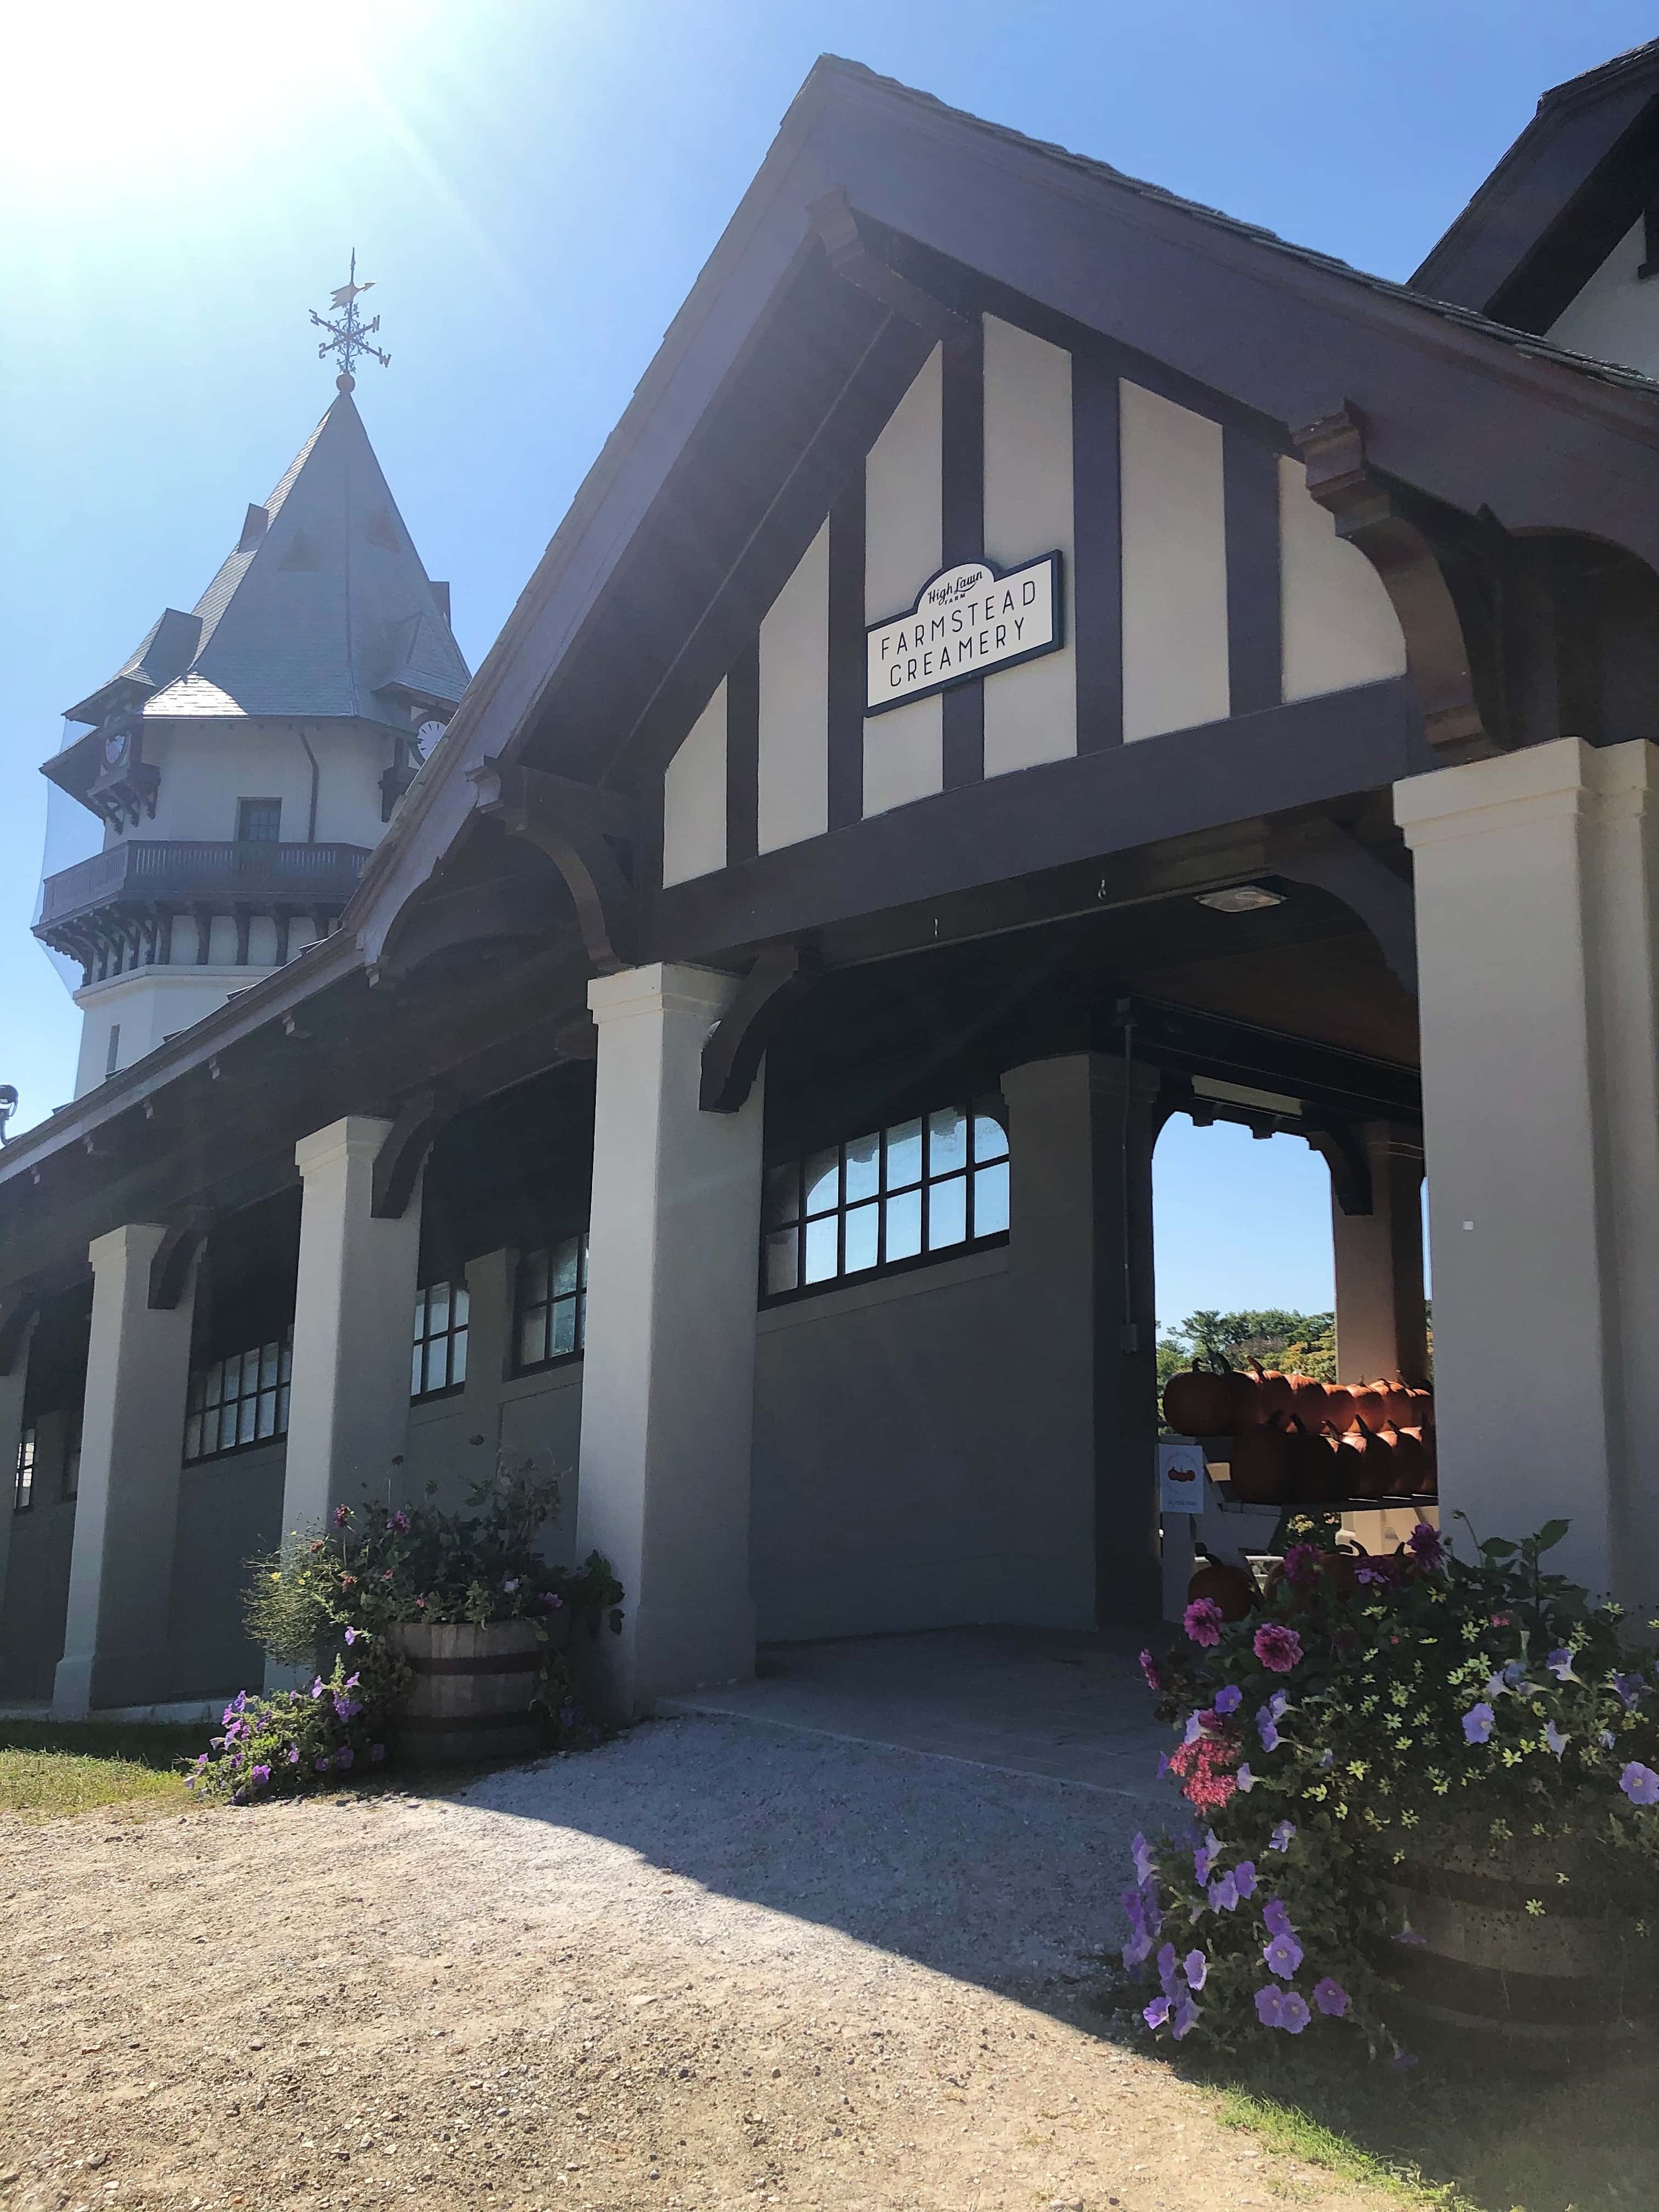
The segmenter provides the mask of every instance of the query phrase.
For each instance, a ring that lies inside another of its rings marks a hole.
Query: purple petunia
[[[1437,1569],[1442,1565],[1443,1558],[1443,1543],[1440,1532],[1430,1524],[1419,1521],[1407,1541],[1408,1549],[1419,1565],[1431,1570]]]
[[[1151,1955],[1154,1939],[1150,1931],[1142,1928],[1136,1930],[1121,1949],[1122,1962],[1126,1970],[1133,1970],[1141,1965]]]
[[[1255,1717],[1255,1724],[1263,1751],[1270,1753],[1278,1748],[1281,1738],[1270,1707],[1265,1705],[1258,1709]]]
[[[1427,1939],[1407,1925],[1396,1933],[1394,1939],[1398,1943],[1409,1947],[1424,1947]]]
[[[270,1767],[264,1764],[257,1764],[251,1768],[250,1780],[252,1784],[262,1787],[269,1784],[270,1778]]]
[[[1203,1648],[1213,1648],[1218,1644],[1224,1618],[1219,1607],[1213,1600],[1200,1598],[1188,1604],[1183,1614],[1183,1627],[1190,1641]]]
[[[1255,1631],[1252,1647],[1257,1658],[1271,1673],[1288,1674],[1300,1662],[1304,1655],[1300,1637],[1296,1631],[1277,1622],[1268,1622]]]
[[[343,1634],[343,1640],[348,1647],[353,1645],[356,1639],[357,1632],[354,1626],[348,1626],[345,1629]]]
[[[1276,1826],[1269,1839],[1269,1848],[1276,1851],[1283,1852],[1287,1851],[1297,1833],[1296,1825],[1288,1820],[1283,1820]]]
[[[1255,1993],[1255,2002],[1258,2019],[1264,2027],[1279,2028],[1294,2034],[1301,2033],[1309,2023],[1310,2014],[1306,2002],[1297,1991],[1285,1990],[1271,1983]]]
[[[1287,1981],[1293,1978],[1304,1960],[1303,1948],[1292,1932],[1275,1934],[1263,1949],[1262,1956],[1271,1972]]]
[[[326,1753],[318,1757],[314,1763],[314,1771],[319,1773],[326,1773],[330,1769],[331,1762]]]
[[[1199,1741],[1206,1733],[1200,1714],[1195,1711],[1188,1717],[1183,1739],[1184,1745],[1189,1747]]]
[[[1214,1700],[1214,1711],[1223,1715],[1228,1715],[1237,1711],[1242,1704],[1243,1693],[1238,1686],[1228,1683],[1217,1692]]]
[[[354,1752],[349,1745],[340,1747],[334,1755],[333,1764],[337,1769],[344,1770],[349,1768],[354,1764]]]
[[[1578,1680],[1573,1669],[1573,1653],[1569,1647],[1560,1647],[1550,1652],[1546,1662],[1547,1669],[1560,1683]]]
[[[1233,1878],[1239,1898],[1248,1899],[1254,1896],[1257,1887],[1257,1877],[1254,1862],[1243,1862],[1234,1869]]]
[[[1264,1905],[1262,1913],[1263,1922],[1270,1935],[1276,1936],[1294,1934],[1286,1905],[1281,1899],[1276,1897],[1268,1899]]]
[[[1237,1789],[1247,1794],[1254,1789],[1257,1780],[1247,1762],[1242,1762],[1236,1771],[1234,1778]]]
[[[287,1763],[296,1765],[299,1762],[301,1754],[297,1747],[291,1747],[288,1752],[287,1756]]]
[[[1207,1972],[1207,1963],[1206,1955],[1201,1950],[1195,1948],[1188,1954],[1182,1963],[1182,1968],[1190,1988],[1194,1991],[1200,1991],[1204,1987]]]
[[[400,1534],[409,1533],[411,1525],[409,1515],[404,1509],[399,1508],[392,1513],[386,1523],[387,1533]]]
[[[324,1692],[324,1685],[320,1675],[315,1677],[309,1693],[313,1701],[320,1698]]]
[[[1152,1881],[1155,1872],[1155,1863],[1152,1849],[1143,1832],[1137,1832],[1132,1842],[1132,1856],[1138,1881],[1144,1884]]]
[[[1462,1717],[1462,1729],[1466,1743],[1470,1746],[1483,1745],[1488,1741],[1492,1733],[1496,1717],[1491,1703],[1477,1702]]]
[[[1220,1854],[1222,1847],[1212,1829],[1207,1831],[1201,1844],[1195,1848],[1194,1855],[1194,1880],[1201,1886],[1206,1885],[1210,1880],[1217,1859]]]
[[[1234,1876],[1229,1872],[1210,1883],[1207,1892],[1208,1903],[1212,1910],[1218,1912],[1236,1911],[1240,1899]]]
[[[556,1591],[544,1591],[540,1594],[539,1602],[546,1609],[562,1609],[564,1600]],[[1151,1686],[1161,1688],[1162,1684],[1155,1683]]]
[[[1620,1778],[1620,1788],[1633,1805],[1646,1807],[1659,1803],[1659,1773],[1642,1763],[1632,1762],[1626,1765]]]
[[[1173,2001],[1169,2019],[1174,2039],[1180,2040],[1195,2026],[1200,2015],[1200,2009],[1186,1992],[1178,1992]]]
[[[1173,1986],[1176,1967],[1176,1955],[1172,1943],[1165,1942],[1158,1950],[1156,1963],[1161,1985],[1168,1994]]]
[[[1346,1991],[1332,1978],[1327,1975],[1316,1984],[1312,1993],[1314,2004],[1322,2014],[1333,2018],[1345,2017],[1350,2002]]]
[[[1612,1677],[1612,1686],[1626,1710],[1632,1708],[1646,1693],[1647,1685],[1639,1674],[1615,1673]]]
[[[1154,2030],[1169,2021],[1171,2001],[1167,1995],[1155,1998],[1144,2008],[1142,2015],[1148,2028]]]
[[[1554,1721],[1551,1720],[1547,1723],[1544,1732],[1544,1739],[1547,1747],[1559,1759],[1562,1756],[1569,1739]]]

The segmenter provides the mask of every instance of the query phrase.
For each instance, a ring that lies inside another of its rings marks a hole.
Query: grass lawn
[[[1659,2071],[1651,2062],[1593,2075],[1546,2078],[1433,2069],[1427,2062],[1407,2075],[1318,2062],[1313,2053],[1286,2053],[1270,2071],[1200,2075],[1220,2092],[1220,2117],[1264,2141],[1351,2179],[1390,2189],[1405,2205],[1443,2207],[1443,2212],[1651,2212],[1659,2197]]]
[[[121,1725],[99,1722],[63,1723],[32,1721],[0,1721],[0,1811],[37,1820],[60,1818],[107,1806],[124,1805],[140,1814],[179,1810],[190,1802],[179,1770],[179,1761],[206,1747],[207,1726]]]

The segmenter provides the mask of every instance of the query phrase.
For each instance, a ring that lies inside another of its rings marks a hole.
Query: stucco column
[[[131,1224],[94,1240],[89,1248],[94,1291],[64,1652],[56,1669],[52,1707],[56,1717],[83,1717],[91,1707],[147,1704],[166,1696],[167,1643],[196,1278],[174,1309],[155,1310],[148,1303],[150,1262],[166,1232],[160,1224]]]
[[[1428,1380],[1421,1201],[1424,1162],[1421,1143],[1387,1122],[1363,1123],[1355,1132],[1370,1170],[1371,1210],[1369,1214],[1346,1214],[1333,1193],[1332,1207],[1338,1371],[1343,1379],[1392,1378],[1397,1374],[1412,1384]]]
[[[0,1374],[0,1608],[3,1608],[15,1497],[15,1475],[21,1438],[28,1368],[29,1346],[34,1327],[32,1320],[15,1351],[10,1372]]]
[[[404,1451],[410,1399],[410,1357],[421,1220],[419,1185],[401,1217],[381,1219],[371,1214],[373,1164],[390,1123],[353,1115],[306,1137],[295,1148],[303,1186],[283,1522],[284,1534],[322,1520],[337,1503],[357,1504],[365,1492],[383,1503],[392,1460]]]
[[[1157,1072],[1097,1054],[1042,1060],[1004,1073],[1002,1086],[1010,1116],[1011,1373],[1018,1394],[1021,1512],[1052,1546],[1055,1619],[1103,1628],[1157,1620],[1159,1609],[1156,1454],[1158,1428],[1152,1259],[1152,1157]]]
[[[755,1622],[749,1575],[750,1468],[763,1121],[760,1081],[738,1114],[702,1113],[698,1099],[702,1046],[737,989],[733,979],[690,966],[653,965],[593,980],[588,990],[599,1040],[577,1534],[579,1557],[596,1547],[608,1556],[627,1591],[623,1637],[601,1636],[611,1694],[626,1711],[646,1711],[659,1695],[752,1673]]]
[[[1600,750],[1567,739],[1396,784],[1395,811],[1415,858],[1425,1131],[1434,1284],[1437,1404],[1443,1508],[1467,1511],[1480,1536],[1524,1534],[1558,1514],[1573,1523],[1552,1565],[1637,1607],[1659,1591],[1659,1069],[1656,963],[1659,878],[1654,811],[1655,748],[1640,740]]]

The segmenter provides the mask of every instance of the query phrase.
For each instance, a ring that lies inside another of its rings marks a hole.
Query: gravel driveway
[[[1379,2200],[1250,2145],[1153,2061],[1112,2047],[1086,2002],[1090,1948],[1109,1936],[1136,1805],[1072,1784],[714,1716],[645,1725],[595,1754],[501,1772],[456,1797],[356,1796],[141,1821],[106,1815],[44,1827],[0,1826],[0,2208],[352,2207],[823,2208],[823,2212],[1040,2212],[1051,2206],[1166,2212],[1290,2203],[1347,2212]]]

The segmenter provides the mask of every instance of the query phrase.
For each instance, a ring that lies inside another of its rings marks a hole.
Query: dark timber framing
[[[1279,705],[1283,696],[1280,550],[1277,452],[1230,425],[1223,430],[1224,521],[1230,703],[1235,717]]]
[[[975,318],[969,336],[947,343],[942,349],[941,521],[942,567],[945,568],[984,559],[984,403],[982,319]],[[978,678],[945,689],[942,695],[943,783],[946,790],[983,781],[984,775],[984,681]]]
[[[861,464],[830,509],[829,552],[828,819],[831,831],[856,823],[863,815],[864,645],[866,618],[866,482]]]
[[[755,638],[737,657],[726,675],[727,734],[726,754],[726,858],[728,866],[755,857],[758,849],[758,787],[760,719],[760,681],[758,631]]]
[[[1080,754],[1122,744],[1121,555],[1119,379],[1093,359],[1075,351],[1072,353],[1073,516],[1073,621],[1078,748]]]

